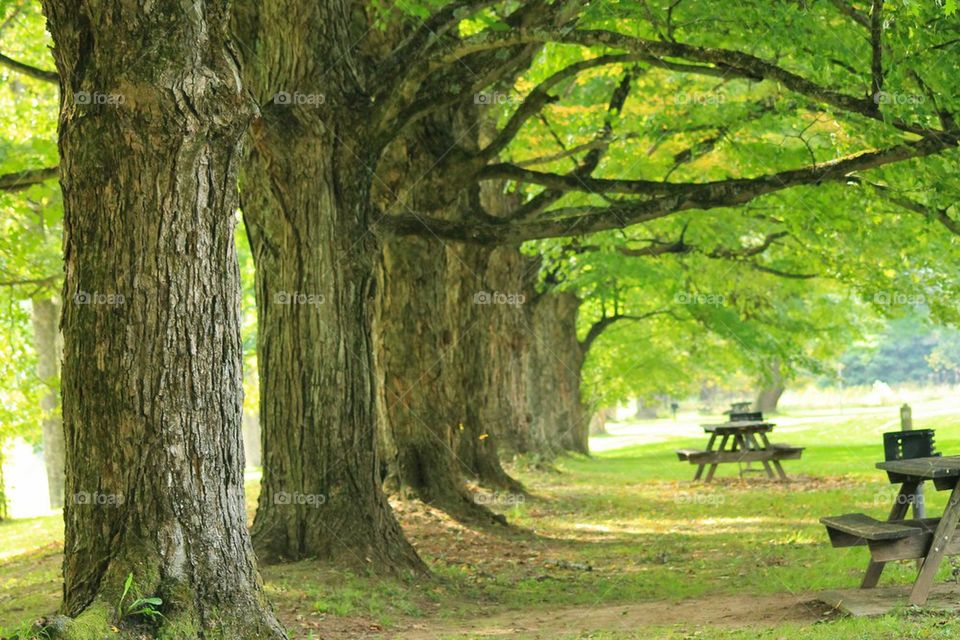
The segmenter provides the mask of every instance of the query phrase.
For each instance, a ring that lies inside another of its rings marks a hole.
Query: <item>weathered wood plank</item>
[[[887,461],[875,464],[879,469],[916,478],[933,479],[960,476],[960,456],[940,456],[934,457]]]
[[[758,462],[774,460],[783,460],[800,459],[800,452],[779,452],[767,450],[749,450],[739,449],[735,451],[702,451],[689,454],[686,459],[692,464],[713,464],[743,462]]]
[[[742,421],[744,422],[703,425],[704,431],[710,433],[733,433],[751,431],[758,432],[762,431],[767,432],[772,430],[776,426],[772,423],[766,422]]]
[[[884,522],[861,513],[853,513],[839,516],[825,517],[819,520],[829,529],[833,529],[870,541],[900,539],[924,533],[923,529],[900,522]]]

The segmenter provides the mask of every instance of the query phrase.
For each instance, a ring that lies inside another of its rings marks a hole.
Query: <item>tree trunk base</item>
[[[360,513],[338,504],[327,504],[320,508],[306,507],[310,510],[296,518],[286,517],[279,513],[276,506],[261,501],[254,527],[251,534],[258,561],[262,564],[273,564],[308,559],[335,562],[339,565],[382,575],[428,574],[429,570],[405,537],[391,511],[385,495],[381,494],[383,502],[379,522],[369,513]]]
[[[457,490],[442,490],[422,488],[421,489],[406,487],[402,494],[406,497],[416,499],[434,508],[441,510],[460,523],[466,525],[483,527],[488,526],[509,526],[505,517],[494,512],[486,506],[475,501],[473,495],[464,486]]]
[[[57,640],[102,640],[106,638],[137,640],[152,638],[159,640],[189,640],[193,639],[244,640],[255,637],[259,640],[287,640],[287,636],[272,614],[257,615],[255,611],[243,610],[233,607],[229,611],[207,612],[203,623],[193,610],[166,614],[155,623],[139,620],[117,620],[115,606],[102,600],[97,600],[76,617],[60,615],[39,622],[34,630],[41,637]]]

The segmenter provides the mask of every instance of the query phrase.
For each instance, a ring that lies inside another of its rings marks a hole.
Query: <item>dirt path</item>
[[[489,616],[463,621],[447,621],[415,623],[405,630],[393,633],[390,637],[409,640],[438,640],[442,638],[492,638],[514,636],[533,638],[556,638],[558,634],[571,634],[598,632],[634,632],[653,625],[680,625],[690,630],[706,627],[740,628],[747,627],[769,627],[786,622],[814,622],[829,614],[828,608],[808,595],[795,595],[786,593],[766,596],[713,596],[674,602],[657,601],[614,606],[600,605],[593,607],[568,607],[552,609],[491,612]]]

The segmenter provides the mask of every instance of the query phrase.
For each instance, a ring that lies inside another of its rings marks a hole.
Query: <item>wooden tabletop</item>
[[[881,462],[876,464],[877,468],[883,470],[916,478],[932,479],[956,476],[960,476],[960,456],[940,456]]]
[[[726,431],[730,432],[749,431],[768,431],[775,427],[773,423],[762,421],[738,421],[719,424],[702,425],[706,432],[719,432]]]

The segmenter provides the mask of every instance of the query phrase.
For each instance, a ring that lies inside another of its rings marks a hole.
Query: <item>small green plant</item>
[[[154,621],[164,616],[158,609],[163,603],[162,598],[156,597],[136,598],[126,606],[124,603],[133,585],[133,573],[131,572],[126,578],[123,591],[117,606],[116,613],[117,621],[120,622],[127,618],[135,616],[142,616]]]
[[[0,637],[12,640],[49,640],[50,636],[48,631],[39,623],[26,621],[11,629],[0,629]]]

